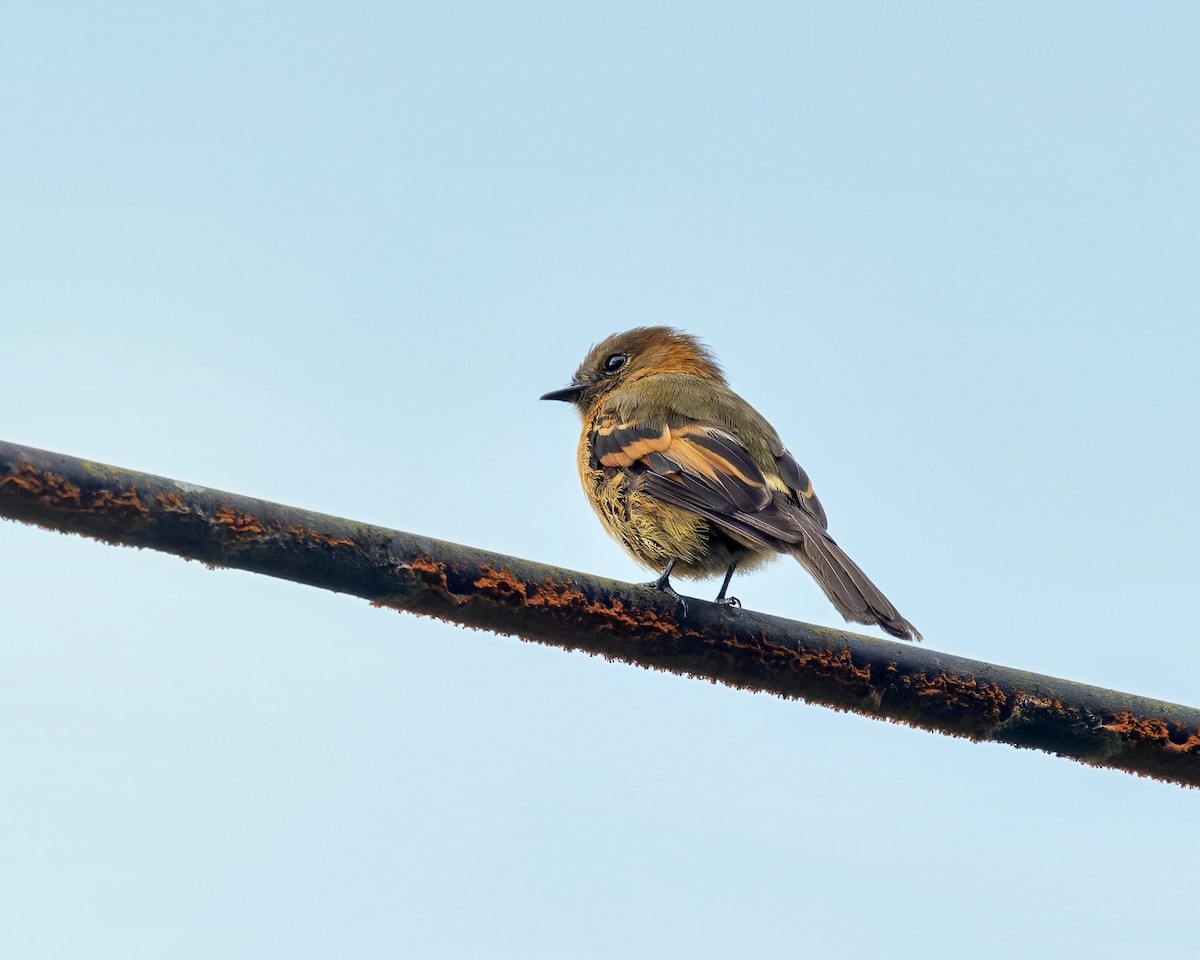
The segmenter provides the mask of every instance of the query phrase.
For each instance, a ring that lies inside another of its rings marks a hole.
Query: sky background
[[[623,579],[648,579],[604,534],[577,487],[574,412],[536,397],[565,383],[592,342],[636,324],[673,323],[703,337],[812,476],[837,539],[924,634],[929,648],[1189,704],[1200,704],[1200,644],[1197,640],[1200,298],[1200,11],[1189,3],[239,3],[41,3],[9,6],[0,35],[0,401],[3,439]],[[400,615],[314,589],[5,523],[0,528],[0,952],[9,957],[713,958],[739,956],[1187,956],[1196,949],[1200,794],[1011,747],[979,745]],[[838,627],[842,620],[797,565],[783,562],[734,586],[747,608]]]

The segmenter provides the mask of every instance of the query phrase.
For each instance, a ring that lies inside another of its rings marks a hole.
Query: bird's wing
[[[696,511],[739,537],[775,549],[800,542],[816,523],[824,530],[824,513],[812,492],[811,482],[790,456],[782,451],[790,467],[779,472],[790,496],[769,483],[762,470],[738,438],[717,424],[676,419],[658,420],[644,418],[626,421],[614,414],[600,417],[591,433],[590,444],[593,466],[627,471],[637,483],[639,489],[661,500]]]
[[[623,469],[634,475],[651,475],[684,485],[710,509],[723,514],[743,511],[756,512],[770,502],[771,494],[765,478],[744,447],[729,433],[709,424],[657,422],[647,420],[621,421],[617,416],[606,416],[595,425],[591,440],[592,457],[596,466]]]

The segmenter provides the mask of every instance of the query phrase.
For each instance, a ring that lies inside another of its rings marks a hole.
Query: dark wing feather
[[[598,422],[592,432],[590,443],[593,467],[606,466],[628,468],[648,455],[669,445],[670,434],[666,424],[647,421],[621,422],[615,417],[606,417]]]
[[[745,449],[733,436],[713,425],[688,423],[672,426],[666,423],[659,425],[645,421],[621,422],[615,417],[606,417],[598,423],[592,434],[591,455],[594,466],[624,469],[639,475],[659,477],[678,484],[686,478],[688,485],[707,507],[721,514],[758,511],[771,502],[772,496],[762,472]]]
[[[792,491],[799,506],[816,520],[822,528],[827,528],[827,518],[823,507],[816,496],[810,479],[807,474],[778,439],[773,436],[769,438],[771,452],[774,457],[780,476]]]

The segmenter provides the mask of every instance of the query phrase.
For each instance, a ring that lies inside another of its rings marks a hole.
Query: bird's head
[[[713,355],[696,337],[671,327],[657,326],[636,328],[612,335],[593,347],[575,373],[570,385],[543,395],[540,399],[572,402],[583,412],[617,388],[649,376],[665,374],[690,375],[725,383],[724,376]]]

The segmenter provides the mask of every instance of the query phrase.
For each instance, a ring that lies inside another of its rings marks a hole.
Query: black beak
[[[539,398],[541,400],[553,400],[569,402],[576,402],[587,388],[587,384],[573,384],[564,388],[546,393]]]

